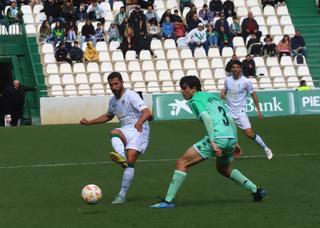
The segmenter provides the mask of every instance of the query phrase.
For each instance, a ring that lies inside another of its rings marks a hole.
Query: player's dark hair
[[[195,76],[185,76],[180,79],[180,83],[179,84],[181,88],[186,87],[186,86],[190,88],[196,88],[197,91],[202,91],[201,87],[201,83],[199,79]]]
[[[235,61],[232,61],[232,66],[235,65],[241,66],[239,67],[242,68],[242,64],[241,61],[237,60],[233,60]]]
[[[109,81],[115,78],[117,78],[121,81],[123,81],[121,74],[118,72],[111,72],[108,76],[107,80]]]

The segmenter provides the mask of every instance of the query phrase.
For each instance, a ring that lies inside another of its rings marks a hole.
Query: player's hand
[[[80,124],[83,125],[89,125],[89,121],[85,118],[84,118],[80,120]]]
[[[216,157],[221,157],[222,155],[222,150],[213,142],[211,142],[211,145],[216,155]]]
[[[143,129],[143,124],[139,122],[137,122],[134,126],[137,130],[137,131],[141,133]]]
[[[258,113],[258,118],[261,119],[263,118],[262,112],[260,110],[256,113]]]

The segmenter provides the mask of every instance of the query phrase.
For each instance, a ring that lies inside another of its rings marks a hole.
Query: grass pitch
[[[156,195],[165,195],[175,167],[175,161],[186,149],[203,136],[204,130],[199,121],[164,121],[151,123],[151,139],[147,152],[136,165],[135,179],[127,195],[127,203],[123,205],[112,205],[111,201],[118,192],[122,176],[122,169],[109,161],[108,154],[112,150],[109,138],[109,131],[119,125],[111,124],[89,127],[73,125],[13,128],[0,128],[0,196],[0,228],[55,227],[166,227],[317,227],[320,223],[320,198],[318,192],[320,188],[319,151],[320,116],[287,117],[267,118],[262,120],[252,119],[253,127],[273,150],[274,158],[270,162],[265,158],[263,152],[256,144],[239,133],[240,142],[246,155],[232,164],[260,186],[267,189],[269,195],[260,203],[253,203],[249,192],[215,172],[215,162],[210,160],[192,168],[176,199],[177,209],[159,210],[147,208],[151,204],[157,202]],[[85,205],[80,198],[81,187],[90,183],[98,184],[103,190],[103,200],[96,205]]]

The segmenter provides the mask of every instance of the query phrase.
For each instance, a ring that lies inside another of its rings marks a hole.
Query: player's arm
[[[84,118],[80,120],[80,124],[85,125],[91,125],[104,123],[109,121],[113,119],[114,116],[113,116],[106,114],[102,114],[102,115],[96,118],[91,120],[86,120],[88,119]]]
[[[142,132],[144,122],[148,120],[152,119],[152,115],[149,109],[148,108],[144,108],[141,112],[140,118],[139,119],[135,125],[133,126],[140,132]]]
[[[258,96],[257,95],[255,91],[254,90],[251,94],[252,97],[257,110],[257,113],[260,120],[262,118],[262,114],[260,109]]]

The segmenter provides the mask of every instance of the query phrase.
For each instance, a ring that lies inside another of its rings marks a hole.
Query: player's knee
[[[111,130],[110,134],[113,136],[114,135],[120,135],[119,130],[115,129]]]
[[[179,170],[183,171],[187,168],[187,164],[184,159],[180,158],[176,161],[176,169]]]

